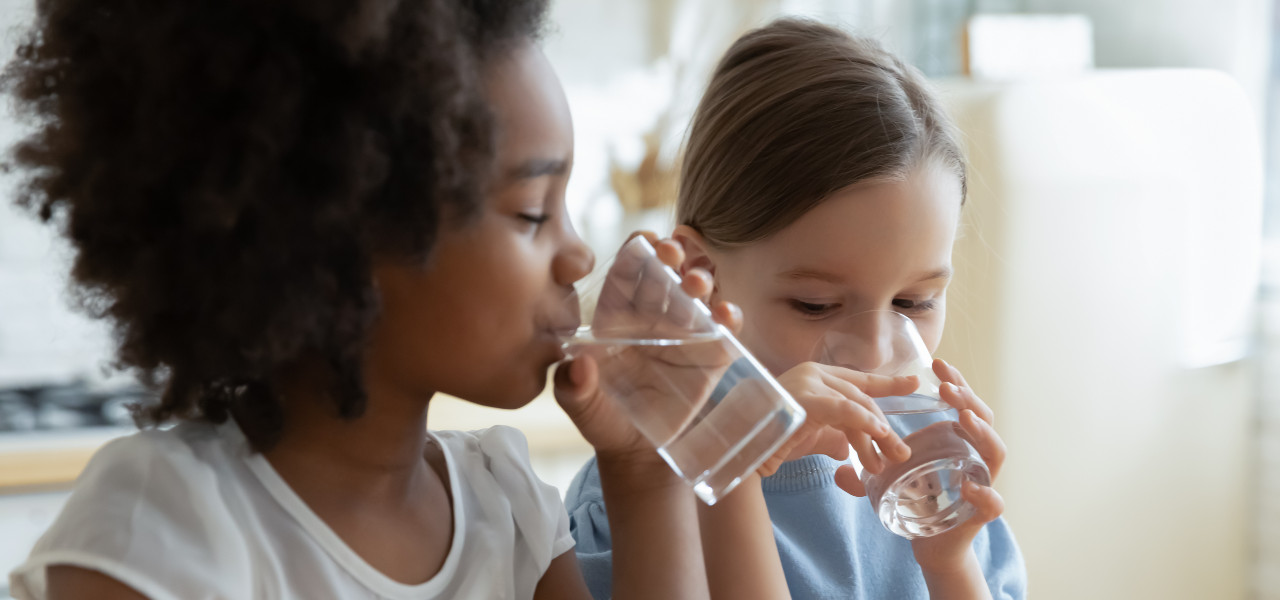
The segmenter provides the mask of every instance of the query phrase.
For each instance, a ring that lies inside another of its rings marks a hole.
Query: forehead
[[[949,265],[959,217],[961,197],[959,178],[941,167],[929,167],[913,170],[905,179],[862,183],[836,192],[793,223],[765,241],[754,245],[756,258],[775,274],[797,269],[821,270],[841,275],[847,281],[896,283],[900,279]]]
[[[487,97],[495,117],[497,129],[497,151],[499,163],[529,159],[534,157],[552,159],[565,157],[571,154],[573,146],[572,120],[563,89],[553,69],[543,53],[536,45],[530,43],[521,45],[493,61],[485,69],[485,86]]]

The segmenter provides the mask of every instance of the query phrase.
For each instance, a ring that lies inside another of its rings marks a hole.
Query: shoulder
[[[556,558],[571,549],[575,543],[569,532],[568,518],[558,490],[537,477],[532,467],[526,438],[519,430],[503,425],[475,431],[431,431],[432,435],[444,449],[455,499],[455,510],[462,515],[468,538],[481,531],[488,532],[483,537],[503,540],[501,549],[492,555],[493,565],[500,565],[501,556],[510,551],[511,569],[516,580],[532,590]]]
[[[433,436],[443,448],[448,458],[451,477],[460,477],[473,486],[496,485],[513,504],[532,502],[536,504],[551,504],[548,510],[564,511],[558,490],[540,480],[534,472],[526,438],[518,429],[505,426],[496,426],[482,430],[466,431],[432,431]]]
[[[506,426],[495,426],[489,428],[471,431],[433,430],[432,435],[445,449],[455,467],[466,471],[481,470],[492,472],[496,470],[507,476],[515,475],[533,477],[533,472],[527,439],[520,430]]]
[[[505,426],[495,426],[486,429],[473,431],[432,431],[432,435],[444,448],[449,464],[449,472],[455,486],[462,485],[470,490],[472,500],[487,507],[500,508],[497,512],[511,517],[519,534],[531,545],[538,548],[549,546],[553,548],[551,555],[538,557],[547,561],[572,547],[572,540],[568,534],[568,520],[559,490],[538,478],[532,466],[527,440],[520,430]]]
[[[156,476],[173,476],[189,485],[198,484],[214,474],[215,448],[218,442],[216,426],[204,423],[186,423],[167,430],[146,430],[113,440],[102,447],[92,458],[76,484],[77,491],[84,490],[113,491],[117,490],[134,491],[153,483]]]
[[[219,474],[225,463],[224,451],[219,447],[215,426],[201,423],[189,423],[167,430],[146,430],[111,441],[96,452],[78,479],[62,517],[69,519],[79,517],[98,519],[114,516],[116,523],[132,523],[140,512],[160,517],[191,504],[199,504],[199,498],[215,493],[220,483]]]
[[[204,574],[215,573],[222,577],[234,574],[245,560],[237,537],[238,523],[223,501],[222,487],[227,485],[225,450],[219,445],[217,428],[210,424],[189,423],[165,431],[149,430],[114,440],[98,451],[86,467],[61,513],[32,550],[29,560],[11,574],[16,588],[29,597],[43,597],[45,568],[54,564],[76,566],[102,573],[154,599],[177,598],[194,589],[224,590],[228,589]]]
[[[64,513],[65,517],[112,518],[115,523],[128,523],[135,529],[145,524],[138,517],[146,514],[146,522],[185,521],[198,517],[192,511],[205,509],[219,497],[219,488],[229,483],[224,472],[231,466],[227,449],[219,438],[217,428],[206,423],[189,423],[164,431],[148,430],[112,441],[95,454],[78,480]],[[215,516],[206,512],[199,520]]]

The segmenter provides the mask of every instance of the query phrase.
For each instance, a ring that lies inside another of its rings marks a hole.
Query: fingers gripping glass
[[[957,411],[939,397],[940,382],[932,370],[929,352],[910,318],[893,311],[870,311],[845,318],[826,332],[816,352],[818,362],[868,373],[890,376],[916,375],[920,382],[916,392],[909,395],[874,399],[893,429],[911,449],[911,457],[903,463],[889,463],[880,474],[872,474],[856,464],[870,500],[884,526],[894,533],[909,539],[937,535],[953,528],[972,516],[974,508],[960,496],[966,479],[985,486],[990,484],[989,470],[959,424]]]
[[[589,278],[579,287],[584,326],[565,341],[566,354],[571,358],[592,357],[599,367],[601,387],[681,478],[688,482],[702,501],[713,505],[780,448],[803,421],[805,413],[727,329],[714,321],[707,306],[683,291],[680,277],[661,261],[647,239],[638,236],[625,244],[601,278]]]

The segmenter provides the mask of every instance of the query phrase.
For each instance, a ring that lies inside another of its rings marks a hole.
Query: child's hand
[[[654,448],[632,424],[616,402],[609,399],[600,387],[600,364],[589,355],[559,364],[556,371],[554,392],[558,402],[599,456],[646,462],[661,461]],[[702,269],[691,269],[682,277],[681,288],[691,297],[707,302],[713,288],[710,274]],[[684,252],[679,243],[671,240],[660,241],[651,232],[641,232],[633,235],[644,235],[654,247],[661,261],[676,270],[684,260]],[[714,320],[735,332],[741,327],[741,312],[736,306],[721,302],[711,308]],[[656,297],[662,297],[669,280],[641,280],[637,289],[625,288],[636,297],[621,299],[620,304],[631,303],[650,292]],[[641,352],[642,356],[629,356],[618,368],[643,369],[647,358],[661,361],[668,357],[647,354],[667,352],[661,348],[651,348]],[[593,326],[603,319],[607,319],[608,305],[614,301],[602,295]],[[689,386],[715,384],[700,370],[690,370],[691,376],[708,381],[687,381]],[[711,364],[716,362],[716,356],[698,356],[698,360]],[[723,357],[723,369],[727,369],[731,358],[727,354]],[[654,402],[670,402],[670,398],[654,398]],[[627,314],[620,314],[619,318],[628,318]]]
[[[972,517],[955,528],[940,535],[912,540],[912,546],[917,561],[926,573],[944,573],[954,571],[976,563],[968,560],[972,541],[982,527],[1002,514],[1004,506],[1001,496],[990,487],[967,482],[962,491],[963,498],[975,507],[975,512]],[[941,398],[960,412],[960,423],[968,439],[986,463],[994,482],[1006,457],[1006,447],[992,426],[994,415],[990,408],[971,390],[958,370],[941,359],[936,359],[931,367],[943,383],[941,387]]]
[[[910,449],[892,429],[872,397],[906,395],[915,390],[918,384],[916,377],[885,377],[807,361],[778,376],[777,380],[805,410],[807,415],[805,422],[775,455],[762,464],[758,471],[763,476],[772,475],[783,462],[813,454],[825,454],[840,461],[848,458],[849,447],[854,448],[862,464],[873,473],[878,473],[886,466],[885,461],[900,462],[910,457]],[[875,452],[878,445],[883,454]]]

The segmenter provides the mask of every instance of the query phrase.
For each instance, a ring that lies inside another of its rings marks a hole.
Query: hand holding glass
[[[910,395],[874,399],[891,427],[911,449],[910,459],[900,463],[889,463],[879,474],[873,474],[858,465],[859,476],[883,525],[891,531],[909,539],[937,535],[953,528],[970,517],[975,510],[960,494],[966,479],[985,486],[990,484],[990,472],[958,422],[958,412],[940,398],[940,382],[931,369],[932,359],[913,322],[903,314],[891,311],[870,311],[848,317],[827,331],[819,344],[817,362],[880,375],[919,377],[919,388]]]
[[[724,326],[715,322],[707,305],[683,292],[678,275],[663,263],[645,237],[637,236],[623,246],[600,280],[588,280],[579,287],[585,325],[565,342],[566,355],[574,359],[589,355],[597,364],[602,388],[621,408],[638,430],[656,447],[660,455],[706,504],[714,504],[770,457],[803,422],[804,412]]]

